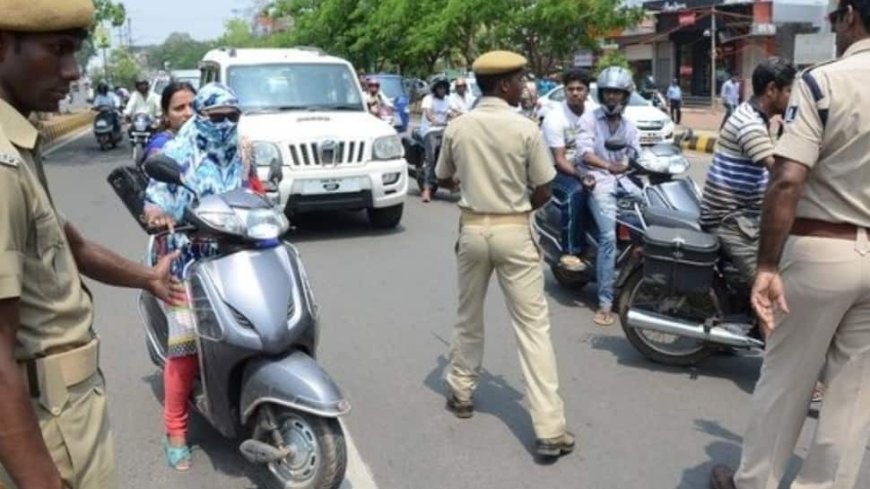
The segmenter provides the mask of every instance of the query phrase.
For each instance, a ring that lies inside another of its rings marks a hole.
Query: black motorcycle
[[[129,132],[129,136],[132,147],[132,152],[131,156],[133,163],[140,164],[144,157],[145,149],[155,131],[155,122],[149,114],[145,113],[138,113],[133,115]]]
[[[425,141],[418,129],[414,129],[410,136],[406,135],[402,138],[406,158],[408,165],[408,175],[416,181],[419,189],[422,192],[425,186],[426,158]],[[443,134],[444,128],[434,128],[430,130],[439,137],[434,154],[434,160],[437,162],[440,152],[441,145],[440,138]],[[439,189],[436,182],[430,187],[433,194]]]
[[[118,112],[115,108],[107,106],[100,106],[93,109],[98,112],[93,123],[93,129],[94,135],[102,152],[110,148],[115,149],[123,137]]]
[[[641,243],[649,218],[656,222],[662,219],[681,219],[691,222],[697,222],[697,214],[683,214],[680,209],[698,207],[697,189],[691,180],[673,178],[689,170],[689,162],[678,147],[666,143],[642,150],[641,154],[633,155],[629,158],[631,170],[618,178],[616,232],[617,238],[616,269],[621,269],[631,256],[635,247]],[[536,212],[533,224],[544,252],[544,260],[549,265],[556,280],[565,288],[581,288],[596,279],[595,259],[598,247],[598,230],[594,220],[588,212],[583,218],[586,245],[584,255],[587,266],[581,270],[570,270],[562,266],[560,259],[565,253],[561,239],[562,228],[561,223],[562,211],[568,204],[553,196],[550,202]],[[612,138],[604,144],[609,151],[621,151],[627,146],[623,138]]]

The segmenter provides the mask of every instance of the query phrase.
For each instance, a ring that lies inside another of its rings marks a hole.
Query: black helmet
[[[97,93],[104,95],[108,93],[109,89],[109,88],[108,84],[104,82],[100,82],[97,86],[97,90],[96,88]]]
[[[432,79],[432,92],[434,93],[439,86],[443,86],[448,94],[450,90],[450,83],[446,77],[438,76]]]

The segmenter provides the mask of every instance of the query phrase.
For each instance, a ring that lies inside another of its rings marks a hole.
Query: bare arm
[[[19,489],[59,489],[63,487],[61,478],[44,442],[31,402],[28,390],[13,354],[17,331],[19,327],[19,299],[0,299],[0,393],[0,462],[12,478]]]
[[[577,176],[577,172],[573,164],[572,164],[567,160],[565,147],[554,147],[550,149],[556,166],[558,170],[568,175]]]
[[[765,271],[776,272],[785,243],[794,221],[797,204],[803,190],[809,170],[805,165],[791,161],[778,158],[773,168],[773,176],[766,194],[762,213],[760,247],[759,245],[758,266],[759,271]]]
[[[171,277],[169,273],[171,261],[177,257],[177,253],[163,257],[155,268],[150,268],[121,256],[114,252],[92,241],[87,240],[71,223],[66,223],[64,229],[77,265],[83,274],[92,279],[109,285],[147,290],[159,298],[168,301],[172,301],[171,296],[177,284]]]
[[[591,166],[609,171],[611,167],[610,163],[605,160],[597,155],[593,152],[587,152],[583,157],[583,161],[587,164]]]

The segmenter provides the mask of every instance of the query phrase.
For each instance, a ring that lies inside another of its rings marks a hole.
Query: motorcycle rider
[[[124,113],[125,118],[129,121],[134,114],[141,113],[146,113],[155,121],[159,120],[162,114],[160,106],[160,101],[157,95],[150,91],[150,85],[148,81],[142,78],[138,78],[135,84],[135,90],[132,94],[125,108]]]
[[[381,111],[385,109],[393,109],[394,107],[388,98],[380,90],[380,82],[375,78],[368,78],[366,84],[367,88],[366,97],[366,101],[368,109],[371,113],[377,117],[381,117]]]
[[[455,92],[450,94],[450,101],[451,107],[456,113],[463,114],[471,110],[475,100],[474,95],[469,91],[467,82],[465,78],[459,77],[454,82]]]
[[[735,109],[720,132],[704,188],[701,206],[700,222],[705,231],[717,235],[724,250],[738,269],[744,282],[750,286],[755,275],[758,244],[760,233],[760,213],[768,181],[768,170],[773,167],[774,142],[769,131],[770,118],[784,113],[788,103],[797,69],[789,62],[779,57],[771,57],[761,62],[752,73],[753,96]]]
[[[432,198],[432,189],[438,183],[435,174],[435,157],[441,144],[443,129],[451,118],[459,114],[451,108],[449,98],[450,84],[446,77],[438,77],[433,80],[431,94],[425,96],[422,102],[423,115],[420,128],[420,134],[423,139],[425,151],[425,164],[424,188],[421,194],[422,201],[426,203],[430,202]]]
[[[623,67],[608,67],[601,72],[597,80],[597,94],[600,107],[583,115],[578,140],[578,151],[583,167],[594,180],[588,203],[598,229],[598,253],[596,267],[599,308],[592,320],[600,326],[611,326],[615,320],[612,310],[614,295],[616,248],[617,176],[627,171],[629,155],[633,152],[638,155],[641,149],[638,130],[634,123],[622,116],[624,109],[635,88],[631,72]],[[605,141],[612,137],[622,137],[629,146],[619,151],[606,150]]]
[[[110,92],[108,84],[104,82],[99,82],[96,92],[97,93],[93,101],[93,108],[98,111],[103,108],[107,108],[111,109],[113,127],[116,132],[120,130],[120,121],[117,113],[119,106],[119,102],[116,96]]]
[[[580,257],[585,241],[583,232],[582,220],[586,205],[586,195],[581,181],[586,174],[579,168],[575,167],[574,161],[577,154],[577,138],[580,128],[581,118],[585,111],[585,102],[589,92],[589,86],[592,80],[591,76],[587,71],[577,68],[571,68],[563,75],[566,98],[557,109],[549,111],[543,122],[542,131],[544,139],[551,151],[557,172],[552,191],[555,199],[564,204],[561,210],[562,235],[561,240],[563,255],[560,260],[560,265],[569,271],[582,271],[587,267]]]

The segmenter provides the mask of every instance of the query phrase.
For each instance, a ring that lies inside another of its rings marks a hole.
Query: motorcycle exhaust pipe
[[[629,309],[627,316],[628,327],[650,330],[707,341],[708,342],[738,347],[753,348],[764,348],[764,343],[758,339],[752,338],[744,334],[732,332],[726,325],[715,326],[706,331],[703,324],[697,324],[649,312],[644,312],[634,309]],[[733,329],[745,329],[746,325],[732,324]]]

